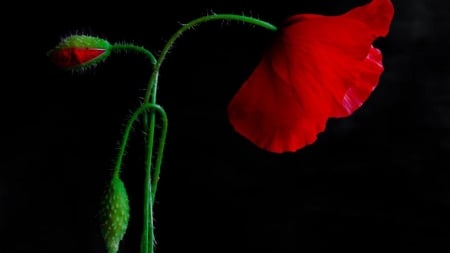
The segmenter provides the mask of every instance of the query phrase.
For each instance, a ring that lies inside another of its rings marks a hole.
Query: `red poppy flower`
[[[372,46],[373,40],[387,35],[395,11],[390,0],[374,0],[368,4],[353,9],[343,15],[335,16],[327,16],[312,14],[302,14],[293,16],[288,19],[254,71],[228,105],[228,117],[234,129],[259,147],[274,153],[293,152],[316,141],[318,133],[324,132],[328,118],[349,116],[363,104],[377,85],[383,69],[381,52]]]
[[[83,35],[73,35],[63,39],[53,50],[48,52],[48,55],[52,61],[59,67],[67,69],[85,69],[83,68],[94,66],[101,61],[105,60],[109,56],[112,47],[109,42],[103,39],[91,36]]]

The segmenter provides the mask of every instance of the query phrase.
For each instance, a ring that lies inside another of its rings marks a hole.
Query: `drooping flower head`
[[[376,38],[387,36],[394,12],[391,0],[374,0],[363,6],[355,8],[342,15],[336,16],[328,16],[313,14],[301,14],[289,17],[272,44],[267,50],[259,64],[234,97],[228,107],[228,117],[234,129],[259,147],[274,153],[293,152],[315,142],[318,134],[324,131],[328,118],[349,116],[363,104],[377,85],[384,69],[382,63],[382,53],[372,45]]]
[[[97,37],[84,35],[71,35],[71,36],[64,38],[54,49],[49,51],[48,55],[55,64],[60,67],[66,69],[78,70],[94,66],[98,63],[106,59],[110,55],[112,46],[108,41]]]

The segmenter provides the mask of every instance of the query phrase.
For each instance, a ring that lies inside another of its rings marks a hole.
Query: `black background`
[[[167,110],[170,126],[155,213],[157,252],[333,252],[337,251],[368,252],[395,250],[399,252],[448,252],[450,236],[450,73],[450,13],[446,0],[393,1],[396,11],[389,36],[375,43],[383,51],[385,70],[378,86],[364,106],[351,117],[329,121],[327,129],[313,145],[291,154],[276,155],[260,150],[232,130],[225,115],[227,103],[254,68],[273,33],[236,22],[206,24],[186,33],[176,44],[162,68],[159,85],[159,103]],[[230,1],[220,0],[209,3],[191,2],[148,2],[145,6],[134,1],[71,2],[20,4],[3,9],[10,15],[3,16],[1,108],[2,118],[0,172],[0,253],[27,252],[105,252],[98,224],[98,210],[104,187],[110,174],[126,119],[139,104],[151,71],[150,63],[136,54],[115,54],[103,64],[82,74],[61,71],[50,62],[45,53],[57,44],[62,37],[75,33],[90,34],[107,38],[111,42],[132,42],[146,47],[158,55],[165,42],[183,23],[210,13],[231,13],[251,15],[278,25],[289,15],[300,13],[340,14],[367,1],[270,1],[264,4],[257,1]],[[121,245],[121,253],[139,252],[143,174],[138,129],[131,144],[123,174],[130,197],[131,215],[129,230]]]

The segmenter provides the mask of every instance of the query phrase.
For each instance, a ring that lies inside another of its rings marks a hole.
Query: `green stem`
[[[149,139],[146,143],[147,146],[145,166],[144,193],[143,227],[141,246],[141,253],[153,253],[154,249],[153,244],[154,237],[153,220],[153,203],[154,203],[152,191],[151,162],[153,150],[155,121],[154,109],[160,113],[163,123],[163,127],[161,135],[161,139],[159,147],[155,170],[160,171],[161,162],[166,138],[168,121],[165,111],[155,103],[151,104],[144,102],[142,106],[134,113],[129,121],[125,131],[114,171],[114,175],[119,176],[121,166],[127,143],[131,130],[132,126],[140,114],[149,109],[152,109],[150,126],[148,130],[148,135]],[[143,47],[124,43],[117,43],[113,45],[112,50],[119,52],[125,52],[132,51],[143,54],[150,60],[153,65],[156,65],[157,61],[153,54],[150,51]],[[144,113],[143,123],[145,128],[147,129],[148,115]]]
[[[185,24],[177,31],[172,35],[165,45],[158,58],[154,67],[153,72],[150,78],[144,99],[144,103],[156,103],[156,99],[158,79],[161,66],[170,50],[177,39],[186,31],[200,24],[212,21],[222,20],[229,21],[237,21],[254,25],[273,31],[277,31],[277,27],[269,23],[256,18],[232,14],[214,14],[216,15],[205,16],[195,19]],[[152,185],[153,201],[155,200],[159,177],[161,160],[155,162],[158,164],[155,168]],[[150,121],[148,135],[149,133],[149,141],[153,141],[153,133],[155,125],[154,116],[150,115]],[[153,154],[151,152],[153,148],[151,142],[149,144],[149,154]],[[150,162],[145,170],[151,170],[151,160]]]
[[[213,14],[215,15],[204,16],[193,20],[184,25],[177,31],[172,35],[165,45],[159,57],[155,66],[151,77],[149,81],[148,87],[144,99],[144,103],[148,103],[150,100],[150,95],[152,103],[156,103],[157,80],[160,68],[167,54],[172,47],[176,40],[186,31],[202,23],[219,20],[226,21],[237,21],[254,25],[273,31],[277,31],[277,27],[269,23],[256,18],[233,14]]]
[[[113,178],[119,176],[127,144],[132,128],[132,127],[140,115],[144,112],[149,110],[158,112],[160,114],[163,124],[159,145],[158,155],[155,169],[161,170],[160,169],[163,151],[165,146],[165,140],[167,135],[168,123],[168,119],[164,110],[161,106],[154,104],[144,104],[134,112],[127,123],[120,147],[119,152],[113,174]],[[152,207],[153,201],[151,179],[151,172],[147,170],[145,177],[144,202],[144,224],[142,238],[142,246],[141,253],[153,253],[153,241],[154,237],[153,220],[153,212]],[[153,145],[152,142],[148,142],[148,146]],[[147,164],[151,158],[147,158]]]
[[[237,21],[254,25],[259,26],[272,31],[276,31],[277,27],[267,22],[254,18],[240,15],[230,14],[216,14],[195,19],[184,25],[172,35],[165,45],[157,61],[152,53],[144,48],[129,44],[114,44],[113,49],[120,51],[124,51],[133,50],[145,54],[151,61],[154,66],[152,74],[149,80],[142,107],[132,116],[131,124],[124,134],[124,143],[127,141],[131,126],[138,116],[145,110],[150,108],[159,112],[164,123],[155,164],[153,177],[152,174],[152,163],[155,128],[155,115],[153,111],[149,113],[151,115],[144,114],[144,126],[148,135],[145,169],[144,211],[144,226],[141,245],[141,253],[153,253],[153,242],[154,238],[153,219],[153,210],[159,178],[166,135],[168,121],[165,113],[162,108],[156,105],[156,99],[158,79],[161,66],[170,50],[177,39],[186,31],[200,24],[215,20]],[[122,159],[126,144],[122,145],[116,168],[117,174],[120,169]],[[148,122],[148,116],[150,116],[150,122]]]
[[[142,236],[141,253],[153,253],[153,242],[154,238],[153,219],[153,207],[155,199],[154,196],[156,191],[156,187],[152,183],[151,167],[153,150],[154,138],[154,132],[155,128],[153,127],[149,129],[147,145],[146,166],[145,182],[144,201],[144,231]],[[158,172],[158,177],[161,168],[163,153],[165,146],[166,139],[168,127],[168,120],[167,116],[162,107],[159,107],[158,111],[160,114],[163,124],[160,136],[159,145],[154,170]],[[151,124],[155,119],[155,115],[152,110],[151,115]]]
[[[152,191],[152,198],[153,200],[152,205],[154,204],[156,195],[157,187],[157,185],[159,181],[159,177],[161,169],[163,155],[163,151],[164,151],[167,133],[168,127],[168,119],[166,113],[160,113],[161,115],[162,120],[163,124],[160,137],[158,150],[156,159],[155,163],[153,181],[151,184],[152,188],[151,193]],[[153,135],[154,133],[150,134]]]
[[[154,55],[148,50],[145,48],[141,46],[134,45],[129,43],[116,43],[112,45],[112,50],[115,51],[121,52],[122,51],[126,52],[131,51],[144,54],[151,62],[155,66],[157,61]]]
[[[156,168],[160,169],[163,151],[165,146],[165,142],[167,134],[168,124],[168,119],[166,113],[162,107],[158,105],[154,104],[144,104],[135,111],[132,115],[128,121],[123,135],[122,140],[120,145],[115,167],[114,166],[113,176],[119,176],[123,161],[123,159],[128,141],[130,135],[134,124],[140,115],[144,112],[149,110],[156,111],[160,114],[163,124],[160,140],[158,154],[160,154],[157,158]]]

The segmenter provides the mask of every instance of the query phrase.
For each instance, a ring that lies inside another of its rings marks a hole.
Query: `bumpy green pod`
[[[123,239],[128,225],[130,213],[129,202],[128,197],[123,181],[118,177],[114,176],[112,179],[103,204],[102,217],[101,231],[106,244],[106,246],[108,253],[117,253],[119,248],[119,242]]]

